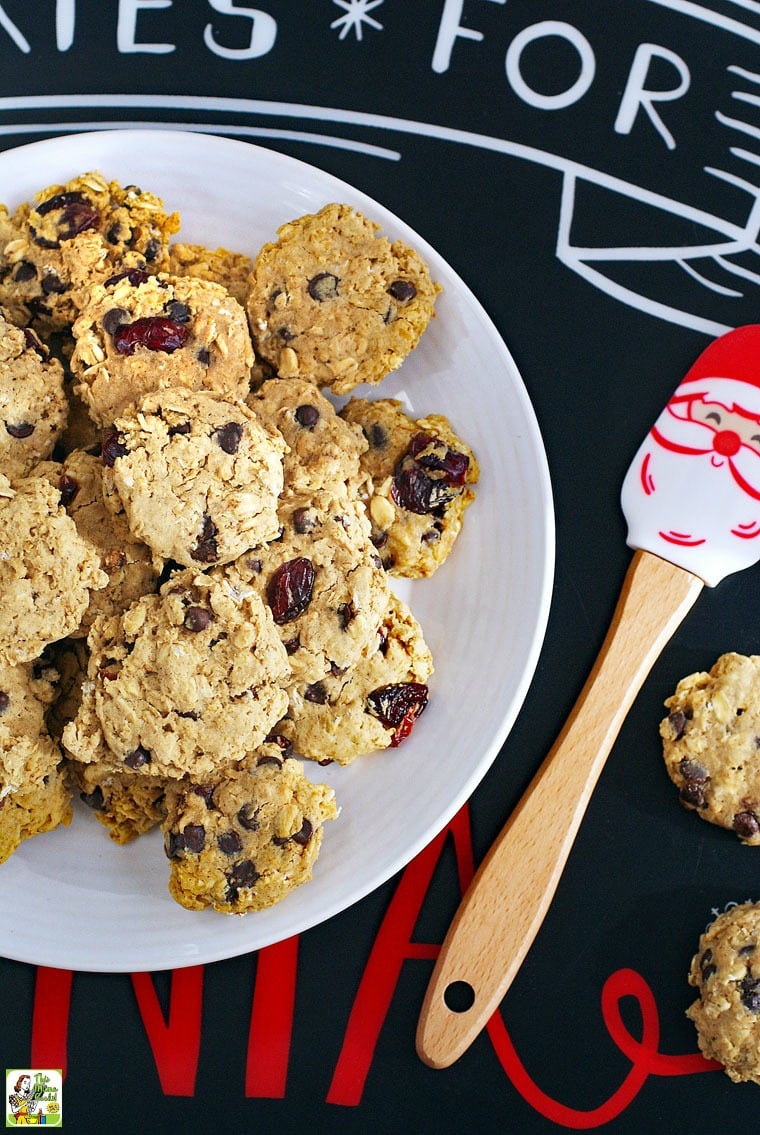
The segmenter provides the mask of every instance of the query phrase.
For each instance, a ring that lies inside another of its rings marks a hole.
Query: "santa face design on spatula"
[[[629,526],[629,545],[650,551],[695,573],[711,586],[731,572],[747,567],[760,559],[760,325],[743,326],[715,340],[696,361],[653,426],[628,471],[620,498]]]

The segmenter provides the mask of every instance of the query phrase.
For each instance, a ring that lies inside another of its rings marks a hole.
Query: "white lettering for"
[[[214,36],[214,31],[211,24],[206,25],[204,32],[204,43],[215,54],[226,59],[242,60],[256,58],[267,54],[273,47],[277,33],[277,25],[275,19],[261,10],[250,8],[236,8],[233,0],[208,0],[215,12],[244,17],[251,21],[249,44],[247,48],[227,48],[218,43]]]
[[[680,97],[688,90],[690,83],[690,72],[684,60],[671,50],[652,44],[640,44],[636,52],[614,126],[616,133],[623,134],[631,133],[639,108],[642,107],[669,149],[675,149],[676,142],[654,107],[654,102],[671,101]],[[647,90],[645,83],[653,57],[662,59],[673,65],[679,77],[678,86],[665,90]]]
[[[595,55],[589,43],[578,29],[564,22],[547,20],[527,27],[514,38],[506,54],[505,67],[508,80],[515,93],[527,104],[540,109],[551,110],[566,108],[583,97],[593,81],[595,73]],[[520,61],[524,49],[536,40],[551,36],[563,38],[576,49],[580,62],[580,71],[577,79],[566,91],[551,95],[539,93],[527,85],[520,70]]]
[[[477,30],[460,25],[465,0],[445,0],[432,60],[432,70],[437,73],[443,73],[449,69],[453,45],[457,38],[467,39],[479,42],[483,40],[483,33]],[[505,5],[508,0],[489,0],[489,2]]]

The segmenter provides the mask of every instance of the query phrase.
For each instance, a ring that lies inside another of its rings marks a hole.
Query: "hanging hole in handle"
[[[457,980],[449,984],[444,990],[443,999],[446,1006],[450,1011],[457,1013],[463,1013],[472,1008],[475,1000],[475,992],[473,988],[467,981]]]

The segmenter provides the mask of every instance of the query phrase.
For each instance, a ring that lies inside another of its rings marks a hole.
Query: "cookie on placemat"
[[[731,907],[718,916],[701,937],[689,972],[689,983],[699,990],[700,998],[689,1007],[686,1014],[696,1026],[699,1047],[704,1056],[719,1062],[734,1082],[751,1081],[760,1084],[760,903],[745,902]]]
[[[30,473],[38,462],[50,456],[67,423],[68,403],[64,387],[63,367],[31,329],[20,329],[7,322],[0,308],[0,468],[12,480]]]
[[[279,432],[265,426],[245,404],[207,392],[176,387],[149,394],[115,421],[115,436],[107,436],[103,451],[106,480],[112,480],[124,505],[132,533],[147,543],[158,556],[188,566],[206,566],[230,561],[258,543],[274,538],[280,532],[276,506],[283,487],[282,456],[286,446]]]
[[[697,672],[681,680],[672,696],[664,702],[669,713],[660,726],[665,764],[670,778],[678,789],[681,802],[705,820],[733,831],[745,844],[760,845],[760,657],[727,652],[719,658],[709,672]]]
[[[0,661],[14,663],[36,659],[48,645],[77,631],[89,604],[91,591],[104,587],[109,579],[101,569],[96,548],[82,537],[61,504],[60,493],[45,476],[32,476],[16,481],[13,487],[0,473],[0,543],[4,551],[0,563]]]
[[[360,428],[340,418],[334,406],[313,384],[301,379],[269,379],[247,399],[248,404],[260,418],[278,430],[287,442],[288,450],[283,459],[286,486],[292,494],[313,494],[328,491],[337,497],[345,491],[354,496],[363,477],[360,460],[368,445]]]
[[[206,574],[189,569],[172,574],[157,595],[148,595],[135,602],[122,616],[96,618],[87,640],[91,652],[80,706],[75,720],[64,728],[62,740],[68,756],[86,763],[109,763],[115,773],[127,768],[147,776],[178,777],[190,772],[204,776],[235,763],[262,742],[288,705],[284,686],[290,681],[290,667],[269,611],[252,587],[235,590],[216,568]]]
[[[4,862],[23,840],[69,823],[71,818],[71,795],[60,770],[61,754],[56,742],[50,737],[45,721],[45,710],[54,697],[52,682],[45,674],[38,675],[31,664],[13,666],[0,665],[0,863]]]
[[[159,198],[132,185],[122,186],[115,181],[107,182],[100,173],[92,172],[40,191],[32,201],[21,204],[11,216],[5,209],[0,217],[0,302],[12,311],[14,321],[22,325],[31,321],[43,334],[68,328],[75,318],[91,284],[106,279],[123,266],[156,272],[166,268],[170,236],[180,228],[177,213],[167,214]]]
[[[369,526],[361,506],[345,495],[340,499],[283,496],[279,511],[282,533],[279,538],[254,548],[223,568],[234,591],[256,590],[269,608],[288,656],[294,681],[314,682],[336,668],[349,667],[374,639],[386,609],[389,591],[388,580],[369,538]]]
[[[189,277],[151,276],[134,271],[116,275],[112,280],[91,290],[90,298],[71,329],[76,341],[70,364],[78,382],[75,389],[87,404],[91,415],[98,424],[107,427],[131,405],[150,392],[174,386],[212,390],[244,400],[249,391],[253,352],[244,309],[220,284]]]
[[[315,683],[297,685],[291,691],[287,717],[277,725],[278,731],[290,738],[300,755],[318,761],[327,760],[347,764],[363,754],[396,746],[410,733],[416,719],[425,708],[428,700],[427,680],[433,670],[432,656],[424,640],[421,627],[407,606],[396,595],[391,595],[388,607],[374,641],[352,667],[329,674]]]
[[[323,824],[337,815],[333,789],[307,779],[302,762],[286,756],[278,743],[268,742],[224,777],[204,779],[195,776],[167,785],[167,817],[163,825],[166,854],[171,863],[170,892],[179,905],[195,910],[210,907],[220,912],[240,914],[269,907],[311,878],[323,835]]]
[[[317,213],[298,218],[280,227],[277,240],[264,246],[256,258],[250,280],[247,310],[256,348],[282,378],[303,378],[343,395],[362,383],[374,384],[398,367],[418,342],[433,314],[438,289],[418,253],[399,240],[392,242],[378,235],[380,226],[345,204],[329,204]]]
[[[474,499],[474,487],[479,475],[478,464],[470,448],[457,435],[445,416],[434,414],[415,420],[403,409],[400,401],[393,399],[365,400],[352,398],[341,412],[342,418],[362,426],[369,447],[360,460],[369,482],[366,490],[368,511],[372,522],[372,538],[389,573],[400,577],[417,578],[430,576],[447,558],[461,529],[464,512]]]

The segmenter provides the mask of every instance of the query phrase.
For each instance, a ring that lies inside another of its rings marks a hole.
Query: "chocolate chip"
[[[293,743],[290,739],[279,733],[270,733],[266,739],[269,742],[278,746],[286,759],[291,756],[293,749]]]
[[[80,486],[77,480],[67,473],[62,473],[58,481],[58,486],[61,498],[61,502],[64,507],[68,507],[78,493]]]
[[[202,825],[190,824],[184,828],[182,835],[185,850],[197,855],[204,849],[206,832]]]
[[[673,733],[673,740],[680,740],[684,734],[688,719],[684,712],[678,710],[670,714],[668,719]]]
[[[696,783],[703,784],[708,780],[709,776],[707,770],[698,762],[692,759],[684,758],[679,762],[679,770],[686,781],[690,783]]]
[[[14,280],[19,283],[26,282],[36,277],[37,273],[36,268],[33,264],[27,261],[21,261],[16,267],[13,276]]]
[[[319,303],[337,298],[339,279],[333,273],[327,272],[323,272],[316,275],[310,279],[307,285],[310,296]]]
[[[328,701],[328,694],[323,682],[319,681],[306,686],[304,690],[304,700],[314,704],[326,704]]]
[[[236,831],[229,831],[220,834],[217,839],[217,843],[219,848],[224,854],[229,855],[235,854],[241,851],[243,846],[241,837]]]
[[[409,281],[403,280],[397,280],[392,283],[387,290],[394,299],[401,303],[406,303],[413,299],[417,294],[417,290],[414,284]]]
[[[98,785],[91,793],[80,792],[80,799],[90,808],[95,811],[102,811],[105,803],[102,790]]]
[[[309,842],[313,835],[313,825],[308,819],[304,817],[301,829],[292,835],[292,840],[301,846],[305,846]]]
[[[304,404],[297,407],[294,413],[295,419],[303,428],[312,429],[316,424],[320,416],[318,409],[314,406],[309,404]]]
[[[143,255],[145,256],[146,261],[151,262],[156,259],[160,251],[160,242],[155,238],[151,238],[146,244]]]
[[[190,434],[191,430],[191,426],[189,422],[185,421],[169,427],[166,434],[170,437],[179,435],[182,436]]]
[[[388,443],[388,431],[382,424],[375,422],[368,424],[370,425],[363,430],[371,447],[375,449],[382,449],[386,447]]]
[[[295,510],[292,515],[293,526],[296,533],[301,534],[305,534],[313,530],[316,525],[316,520],[308,507],[302,507]]]
[[[192,790],[195,795],[197,795],[203,799],[207,807],[211,808],[213,805],[212,801],[214,786],[212,785],[195,785]]]
[[[243,431],[243,427],[239,422],[230,421],[216,430],[214,435],[217,442],[221,449],[226,453],[230,455],[235,454],[238,450]]]
[[[279,768],[282,768],[282,762],[276,755],[266,755],[257,759],[257,767],[269,765],[273,765]]]
[[[754,812],[747,810],[735,814],[732,823],[733,829],[740,838],[747,839],[757,836],[760,831],[760,822]]]
[[[27,438],[32,435],[35,429],[35,424],[24,422],[13,424],[6,422],[6,432],[12,437],[19,440]]]
[[[126,456],[129,452],[120,435],[116,431],[112,430],[107,432],[103,439],[101,447],[101,455],[104,466],[113,467],[117,459]]]
[[[203,521],[201,534],[195,548],[190,551],[192,558],[204,563],[215,563],[218,558],[218,549],[216,539],[218,531],[210,516],[206,515]]]
[[[197,606],[192,606],[187,609],[184,618],[184,624],[185,628],[195,633],[201,632],[207,628],[212,620],[211,614],[207,609]]]
[[[168,302],[164,305],[164,309],[171,320],[181,323],[189,322],[191,314],[190,309],[188,305],[178,300],[173,300]]]
[[[703,983],[718,970],[712,962],[713,957],[712,950],[708,947],[701,956],[699,964],[702,981]]]
[[[237,901],[239,889],[253,887],[260,876],[251,860],[243,860],[233,866],[226,876],[228,884],[226,895],[229,902]]]
[[[692,782],[686,782],[679,792],[679,799],[687,806],[697,808],[701,808],[706,806],[706,802],[702,785]]]
[[[237,814],[238,821],[243,828],[248,831],[256,831],[258,828],[258,808],[253,804],[245,804],[239,810]]]
[[[211,356],[209,350],[202,346],[196,353],[196,358],[199,363],[204,366],[209,366],[211,362]]]
[[[6,712],[10,704],[10,697],[8,693],[4,691],[0,691],[0,715]]]
[[[760,978],[754,978],[748,975],[739,983],[741,1000],[743,1005],[752,1012],[760,1012]]]
[[[115,307],[108,310],[102,318],[101,323],[104,331],[108,334],[112,336],[119,326],[129,318],[129,313],[123,308],[119,307]]]
[[[45,275],[41,282],[41,289],[44,295],[61,294],[65,292],[66,286],[57,274],[50,272]]]
[[[124,762],[129,768],[136,769],[142,767],[151,761],[151,755],[149,751],[140,745],[136,749],[129,753],[124,758]]]

